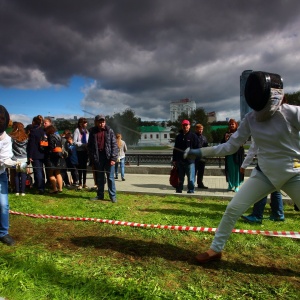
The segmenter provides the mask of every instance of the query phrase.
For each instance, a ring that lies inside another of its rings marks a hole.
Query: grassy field
[[[297,239],[244,234],[232,234],[226,246],[222,261],[201,266],[193,259],[197,253],[208,248],[213,237],[213,233],[152,229],[145,229],[85,221],[67,221],[51,219],[33,218],[12,214],[10,234],[16,239],[16,246],[10,247],[0,244],[0,296],[10,300],[59,299],[254,299],[300,299],[300,245]],[[118,203],[114,204],[108,201],[89,201],[95,192],[66,190],[60,195],[40,195],[28,194],[24,197],[10,195],[10,210],[19,212],[58,216],[89,217],[104,219],[128,221],[147,224],[180,225],[217,227],[228,202],[214,199],[202,199],[186,197],[118,194]],[[262,225],[253,225],[245,223],[240,219],[235,228],[245,229],[300,231],[300,213],[294,211],[292,206],[285,206],[286,222],[274,222],[265,219]]]

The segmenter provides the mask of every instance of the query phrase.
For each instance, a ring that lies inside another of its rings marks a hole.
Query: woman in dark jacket
[[[30,129],[28,142],[27,149],[27,155],[28,161],[32,164],[34,176],[34,185],[38,190],[39,194],[43,194],[45,190],[45,184],[44,161],[44,152],[41,143],[44,139],[44,131],[41,126],[43,122],[43,118],[40,115],[33,118],[32,125]]]
[[[48,146],[45,151],[45,164],[47,168],[50,182],[52,187],[51,193],[55,193],[62,192],[63,181],[61,174],[61,169],[65,169],[66,165],[65,160],[63,156],[62,145],[62,140],[60,136],[56,133],[56,129],[52,124],[45,129],[48,141]]]

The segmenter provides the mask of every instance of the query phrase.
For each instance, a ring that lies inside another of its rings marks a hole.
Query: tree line
[[[115,133],[120,133],[128,145],[136,145],[140,138],[140,132],[139,128],[142,126],[160,126],[164,127],[167,126],[171,128],[171,142],[173,142],[181,127],[182,120],[187,119],[191,122],[191,130],[194,130],[196,124],[201,123],[204,127],[204,131],[203,133],[207,138],[210,143],[220,143],[227,129],[220,128],[216,130],[211,130],[211,125],[227,125],[227,121],[216,122],[209,124],[207,114],[204,109],[205,108],[199,107],[188,116],[186,113],[182,113],[175,122],[167,121],[160,122],[152,121],[143,121],[135,115],[135,112],[131,109],[127,109],[120,113],[116,113],[111,116],[106,116],[106,123],[113,129]],[[78,125],[74,124],[67,120],[55,121],[55,125],[58,131],[69,129],[72,133]],[[300,105],[300,91],[293,93],[286,93],[285,95],[288,103],[294,105]]]

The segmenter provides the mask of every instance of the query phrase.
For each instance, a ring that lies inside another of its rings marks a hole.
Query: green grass
[[[232,234],[226,245],[222,261],[200,266],[195,262],[194,257],[198,252],[206,250],[214,237],[212,233],[139,228],[80,221],[67,221],[11,215],[10,219],[11,223],[10,233],[18,242],[13,248],[0,244],[0,296],[13,300],[56,299],[251,299],[299,299],[300,293],[300,252],[299,241],[295,239],[243,234]],[[19,212],[59,216],[92,217],[96,218],[129,221],[148,224],[179,225],[217,227],[228,202],[221,200],[171,196],[134,195],[118,193],[118,203],[114,204],[108,201],[91,202],[87,199],[94,196],[94,192],[64,190],[64,194],[54,195],[38,195],[28,194],[24,197],[10,196],[10,209]],[[277,230],[299,231],[300,214],[294,211],[292,206],[285,206],[286,222],[273,222],[266,219],[262,225],[251,225],[239,220],[235,228],[244,229]]]

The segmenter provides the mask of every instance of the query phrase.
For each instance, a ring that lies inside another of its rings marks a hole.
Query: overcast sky
[[[186,97],[197,102],[197,107],[203,107],[207,112],[216,111],[219,121],[229,117],[239,118],[240,74],[247,69],[278,73],[283,77],[285,92],[300,91],[300,41],[298,32],[300,27],[300,0],[122,0],[116,1],[90,0],[0,0],[0,103],[6,106],[13,118],[29,122],[36,114],[60,116],[87,116],[83,111],[111,115],[130,107],[142,120],[169,119],[169,103]]]

